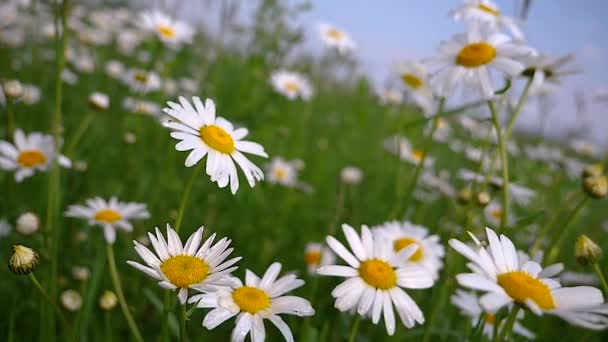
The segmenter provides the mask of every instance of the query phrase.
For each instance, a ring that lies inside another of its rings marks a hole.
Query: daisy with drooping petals
[[[460,285],[471,289],[486,292],[480,299],[480,304],[483,309],[490,312],[495,312],[503,307],[514,303],[524,306],[537,315],[545,313],[557,316],[572,324],[595,330],[608,328],[608,307],[604,302],[602,292],[598,289],[588,286],[564,287],[554,278],[542,278],[543,267],[531,260],[520,266],[517,252],[511,240],[502,234],[499,238],[493,230],[486,228],[489,247],[484,247],[478,239],[471,235],[478,248],[474,249],[455,239],[451,239],[449,243],[455,250],[470,261],[467,265],[474,273],[457,274],[457,280]]]
[[[161,86],[161,80],[157,73],[153,71],[147,71],[140,69],[132,68],[127,71],[123,78],[123,82],[128,86],[135,92],[144,94],[150,92],[159,90]]]
[[[399,76],[406,88],[409,96],[415,104],[421,108],[425,116],[432,115],[436,110],[436,105],[433,93],[428,83],[428,74],[426,65],[420,62],[414,61],[407,61],[397,65],[397,72]]]
[[[20,129],[16,129],[14,133],[14,145],[6,141],[0,140],[0,169],[11,171],[15,171],[15,178],[16,182],[20,182],[25,178],[30,177],[37,171],[47,171],[51,166],[53,159],[57,158],[58,164],[64,167],[70,167],[71,163],[69,159],[64,156],[57,153],[54,148],[53,135],[47,135],[37,132],[33,132],[27,135]]]
[[[394,136],[385,140],[384,145],[385,149],[394,154],[398,156],[401,160],[409,162],[415,165],[417,165],[421,163],[424,155],[424,151],[414,148],[411,144],[407,138],[400,136]],[[425,168],[434,164],[434,159],[430,157],[426,157],[424,163]]]
[[[483,98],[493,98],[496,88],[492,81],[490,70],[496,70],[508,77],[519,75],[526,67],[517,59],[535,53],[532,49],[522,45],[512,44],[509,37],[503,34],[494,32],[487,27],[476,24],[472,24],[467,35],[456,35],[450,40],[442,43],[439,49],[439,56],[430,60],[443,66],[430,78],[431,86],[439,96],[447,97],[451,94],[459,83],[464,82],[479,89]]]
[[[515,39],[522,40],[524,39],[524,35],[514,19],[503,15],[496,4],[488,0],[465,0],[464,4],[454,10],[450,13],[453,18],[458,21],[466,21],[479,22],[490,25],[492,28],[499,29],[505,28],[509,30]]]
[[[319,31],[321,39],[326,46],[337,49],[341,53],[346,53],[351,51],[355,49],[355,43],[347,33],[339,29],[334,26],[327,24],[319,24]]]
[[[304,259],[307,266],[308,273],[311,275],[316,275],[318,267],[325,265],[335,264],[335,254],[326,246],[320,243],[312,243],[307,243],[305,248]]]
[[[182,304],[186,303],[188,296],[188,288],[195,289],[202,292],[213,291],[218,287],[227,286],[232,283],[230,273],[239,268],[233,265],[239,261],[242,257],[236,257],[225,261],[234,249],[229,247],[231,240],[223,238],[213,245],[215,234],[211,235],[201,246],[204,228],[200,227],[183,245],[176,231],[167,224],[167,240],[157,227],[155,235],[148,231],[148,236],[153,246],[155,253],[140,243],[134,240],[134,248],[146,265],[133,261],[127,261],[127,263],[153,278],[159,280],[159,286],[171,290],[178,290],[178,298]]]
[[[272,73],[270,82],[274,90],[288,98],[290,101],[299,98],[306,100],[310,99],[313,94],[313,89],[308,79],[303,75],[295,72],[283,70],[279,70]]]
[[[167,114],[179,121],[166,121],[163,125],[173,130],[171,134],[173,138],[181,140],[176,146],[177,151],[187,151],[192,150],[185,161],[186,168],[196,164],[207,155],[206,172],[211,178],[211,182],[216,182],[221,189],[230,184],[231,193],[235,194],[239,186],[237,171],[235,163],[241,168],[250,186],[254,186],[256,181],[264,180],[264,173],[245,156],[243,152],[267,158],[268,156],[261,145],[253,142],[242,140],[249,133],[246,128],[235,129],[232,123],[221,117],[216,117],[215,104],[211,99],[206,99],[204,105],[199,97],[192,97],[194,107],[185,97],[179,97],[179,104],[171,101],[167,103],[169,107],[162,110]]]
[[[483,313],[485,320],[483,330],[483,335],[491,339],[494,337],[494,326],[496,323],[496,318],[495,313],[485,311],[480,305],[478,295],[460,290],[456,290],[456,293],[451,298],[451,303],[459,309],[462,315],[464,315],[470,318],[473,328],[477,325]],[[523,326],[518,320],[524,319],[524,312],[519,312],[513,327],[513,332],[528,339],[535,339],[535,334]],[[499,323],[498,329],[500,330],[504,324],[504,320]]]
[[[373,227],[373,233],[380,238],[388,242],[390,247],[397,253],[407,246],[416,245],[418,248],[414,254],[408,259],[406,259],[404,265],[417,265],[426,268],[432,275],[434,280],[438,279],[439,271],[443,265],[442,259],[445,254],[444,248],[440,243],[438,235],[428,235],[429,231],[426,227],[406,222],[390,221],[378,226]]]
[[[89,225],[100,225],[103,229],[105,238],[108,243],[113,244],[116,238],[116,230],[120,229],[127,232],[133,231],[133,227],[129,220],[146,219],[150,217],[146,204],[133,202],[126,203],[118,201],[115,197],[111,197],[109,201],[98,197],[86,200],[86,205],[73,205],[69,206],[65,214],[68,217],[87,219]]]
[[[196,295],[192,296],[188,302],[195,303],[200,308],[214,308],[204,317],[203,326],[209,330],[213,329],[225,321],[236,316],[236,325],[232,332],[232,341],[243,341],[250,332],[251,340],[256,342],[265,340],[266,334],[263,320],[267,319],[277,327],[286,341],[295,341],[289,327],[279,315],[283,314],[296,315],[301,317],[314,315],[315,311],[308,300],[295,296],[283,296],[288,292],[304,285],[304,281],[291,274],[278,278],[281,268],[281,263],[274,262],[260,278],[248,269],[246,273],[245,285],[239,279],[233,278],[234,284],[229,287],[219,288],[216,292]]]
[[[566,68],[566,65],[575,59],[574,55],[570,54],[556,58],[542,54],[537,55],[531,55],[524,58],[525,69],[523,70],[521,75],[532,80],[532,90],[540,88],[547,83],[555,85],[559,85],[561,82],[560,78],[566,76],[577,74],[583,71],[577,67]]]
[[[412,244],[395,253],[388,242],[373,236],[368,227],[362,226],[360,237],[351,226],[343,224],[342,228],[353,253],[332,236],[327,236],[327,243],[332,250],[349,265],[328,265],[320,267],[317,273],[322,275],[348,278],[332,291],[332,296],[336,298],[335,307],[341,311],[346,311],[356,308],[358,314],[362,316],[370,315],[374,324],[379,322],[381,314],[383,314],[387,333],[393,336],[395,329],[394,305],[402,323],[410,329],[417,323],[422,324],[424,320],[423,313],[415,302],[402,288],[422,289],[431,287],[433,283],[433,276],[425,267],[410,265],[404,266],[405,262],[417,252],[418,248],[417,244]]]
[[[174,47],[182,43],[191,43],[194,31],[190,25],[172,18],[159,11],[148,11],[141,14],[141,27],[145,30],[156,34],[160,41]]]

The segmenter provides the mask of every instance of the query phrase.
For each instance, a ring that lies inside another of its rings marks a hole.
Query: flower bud
[[[68,311],[72,311],[72,312],[76,311],[80,309],[82,305],[82,299],[81,295],[76,291],[70,289],[63,292],[60,297],[60,300],[62,304]]]
[[[604,171],[603,165],[601,163],[597,163],[597,164],[590,165],[584,168],[583,172],[582,174],[583,178],[590,177],[595,177],[603,175]]]
[[[601,175],[601,176],[586,177],[583,181],[583,187],[586,193],[590,196],[594,198],[599,199],[605,197],[608,192],[608,180],[606,176]]]
[[[359,168],[351,166],[346,166],[341,170],[340,177],[342,181],[346,184],[352,185],[356,185],[360,183],[362,181],[363,177],[363,172]]]
[[[90,272],[88,268],[83,266],[76,266],[72,267],[72,275],[76,280],[85,281],[89,278],[90,274]]]
[[[39,218],[35,214],[30,212],[26,212],[19,216],[16,222],[16,230],[20,233],[24,235],[29,235],[33,234],[38,231],[39,227]]]
[[[472,197],[472,193],[470,189],[468,188],[463,188],[458,194],[458,200],[461,204],[465,204],[469,203]]]
[[[476,197],[476,201],[477,205],[483,208],[490,202],[490,196],[487,192],[483,191],[481,192],[479,192]]]
[[[97,92],[93,92],[89,97],[89,103],[92,107],[94,109],[100,111],[104,111],[108,109],[110,102],[109,96],[103,93]]]
[[[593,264],[597,263],[602,256],[603,253],[601,248],[592,240],[587,236],[583,234],[577,240],[575,246],[575,257],[578,263],[582,265]]]
[[[12,99],[16,99],[20,98],[23,94],[23,87],[21,83],[17,80],[7,80],[3,85],[4,92],[7,98]]]
[[[117,304],[118,300],[117,301],[117,296],[112,291],[106,290],[102,295],[99,300],[99,304],[102,309],[108,311],[114,308]]]
[[[14,245],[13,248],[14,251],[12,255],[9,260],[9,270],[16,274],[29,274],[35,269],[38,264],[38,255],[33,249],[20,245]]]

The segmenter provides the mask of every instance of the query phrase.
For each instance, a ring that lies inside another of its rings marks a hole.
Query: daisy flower
[[[294,100],[298,98],[305,100],[310,99],[313,94],[313,89],[308,79],[303,75],[295,72],[283,70],[279,70],[272,73],[270,80],[271,85],[275,91],[285,96],[290,100]]]
[[[465,0],[461,6],[451,11],[450,15],[456,20],[459,21],[478,22],[490,25],[493,29],[508,29],[514,37],[519,40],[524,40],[524,35],[523,33],[516,23],[514,19],[503,15],[496,4],[488,0]]]
[[[130,87],[132,91],[143,94],[161,89],[161,80],[157,73],[153,71],[147,71],[140,69],[132,68],[127,71],[123,78],[123,82]]]
[[[533,50],[525,46],[512,44],[506,35],[494,32],[487,27],[474,24],[470,26],[468,35],[456,35],[451,40],[442,43],[439,49],[439,56],[432,59],[433,63],[442,65],[440,69],[432,76],[430,82],[432,87],[438,95],[446,97],[451,95],[457,84],[463,82],[478,88],[484,98],[492,98],[496,89],[492,81],[491,70],[496,70],[508,77],[519,75],[526,67],[517,58],[532,54]]]
[[[412,146],[407,138],[399,136],[395,136],[385,140],[384,145],[385,149],[394,154],[398,156],[401,160],[409,162],[415,165],[419,165],[422,160],[425,153],[421,150],[417,149]],[[434,162],[434,158],[426,157],[425,160],[425,167],[432,166]]]
[[[321,243],[316,243],[310,242],[306,244],[304,255],[304,259],[307,266],[308,273],[311,275],[316,275],[319,266],[334,264],[335,262],[335,254],[326,246]]]
[[[331,25],[327,24],[319,24],[319,31],[320,37],[324,44],[328,47],[337,49],[341,53],[346,53],[354,50],[356,46],[354,42],[349,35],[345,32]]]
[[[27,135],[20,129],[14,130],[14,145],[4,140],[0,140],[0,169],[11,171],[15,171],[15,178],[16,182],[20,182],[24,179],[30,177],[37,171],[46,171],[50,169],[53,159],[57,158],[58,164],[64,167],[70,167],[71,163],[69,159],[62,155],[58,154],[54,147],[53,136],[43,134],[39,132],[33,132]]]
[[[403,96],[402,92],[396,89],[390,88],[386,88],[378,92],[378,96],[381,104],[386,105],[399,105],[403,103]]]
[[[575,59],[574,55],[570,54],[556,58],[542,54],[537,55],[532,55],[528,56],[523,59],[526,68],[522,72],[522,76],[532,79],[532,88],[537,88],[541,87],[546,83],[557,85],[561,84],[561,77],[577,74],[583,72],[578,68],[574,67],[568,68],[565,66]]]
[[[429,231],[426,227],[408,222],[389,221],[372,229],[373,233],[380,239],[386,240],[396,253],[411,245],[417,246],[415,253],[405,260],[404,266],[415,265],[425,267],[432,275],[434,280],[438,279],[439,271],[443,265],[442,259],[445,254],[444,247],[440,244],[439,235],[429,235]]]
[[[264,341],[266,334],[263,320],[267,319],[277,327],[286,341],[295,341],[289,327],[279,315],[286,314],[300,316],[312,316],[315,312],[308,300],[295,296],[283,296],[288,292],[304,285],[304,281],[291,274],[278,278],[281,268],[281,264],[276,262],[269,267],[261,278],[249,270],[246,271],[245,285],[239,279],[233,278],[234,284],[229,287],[220,288],[217,292],[195,295],[188,302],[195,303],[200,308],[213,308],[203,319],[203,326],[209,330],[213,329],[225,321],[236,316],[236,324],[232,332],[232,341],[243,341],[250,332],[253,342]]]
[[[478,248],[474,249],[455,239],[451,239],[449,243],[455,250],[470,261],[467,265],[474,273],[457,274],[457,281],[461,286],[475,290],[486,292],[480,299],[480,304],[483,309],[490,312],[495,312],[503,307],[514,303],[524,306],[537,315],[545,313],[557,316],[572,324],[595,330],[603,329],[608,327],[608,307],[604,302],[602,292],[598,289],[586,286],[568,287],[562,287],[556,279],[542,277],[543,268],[537,262],[529,261],[520,266],[517,252],[511,240],[502,234],[499,238],[493,230],[486,228],[489,245],[486,249],[478,239],[471,235]]]
[[[502,218],[504,212],[501,204],[495,201],[493,201],[484,207],[484,216],[487,223],[492,226],[496,227],[500,226]],[[510,211],[509,216],[509,222],[513,222],[514,218]]]
[[[360,237],[352,227],[344,224],[342,228],[353,253],[332,236],[327,236],[327,243],[332,250],[349,265],[328,265],[318,268],[318,274],[348,278],[332,291],[332,296],[336,298],[335,307],[341,311],[346,311],[356,308],[359,315],[364,316],[371,314],[372,322],[376,325],[383,313],[387,333],[392,336],[395,331],[394,305],[401,321],[406,327],[411,328],[417,323],[422,324],[424,320],[423,313],[414,301],[402,288],[422,289],[431,287],[433,283],[432,274],[424,267],[411,265],[405,266],[406,261],[416,254],[418,247],[417,243],[401,249],[398,253],[394,253],[393,248],[387,241],[373,237],[372,232],[363,225]]]
[[[432,115],[436,110],[436,105],[433,93],[428,83],[428,73],[426,65],[420,62],[414,61],[407,61],[397,65],[397,73],[405,86],[409,96],[415,104],[421,108],[425,116]]]
[[[141,14],[141,28],[152,33],[156,34],[160,41],[170,46],[174,47],[182,43],[191,43],[194,31],[190,25],[172,18],[159,11],[148,11]]]
[[[135,220],[146,219],[150,217],[146,204],[133,202],[119,202],[116,197],[112,197],[107,201],[99,197],[86,200],[86,205],[73,205],[69,206],[65,214],[68,217],[87,219],[90,226],[97,225],[102,227],[106,241],[111,244],[115,243],[117,229],[129,232],[133,231],[133,227],[130,221]]]
[[[299,160],[287,161],[280,157],[274,157],[271,161],[267,168],[266,173],[266,178],[270,183],[283,185],[289,187],[295,187],[298,183],[298,172],[302,169],[303,163]]]
[[[264,177],[263,171],[246,158],[243,152],[267,158],[268,156],[261,145],[253,142],[242,140],[249,133],[246,128],[235,129],[232,123],[221,117],[216,117],[215,104],[211,99],[206,99],[204,105],[199,97],[192,97],[193,107],[185,97],[179,97],[179,104],[174,102],[167,102],[169,108],[163,108],[164,112],[179,121],[169,121],[163,124],[173,130],[171,134],[173,138],[181,140],[176,146],[176,150],[181,151],[192,150],[185,161],[186,168],[196,164],[207,155],[206,172],[211,178],[211,182],[216,182],[221,189],[230,184],[231,193],[235,194],[239,186],[239,182],[235,162],[242,170],[250,186],[254,186],[256,181],[261,181]]]
[[[230,274],[239,267],[234,266],[242,257],[236,257],[225,261],[234,249],[229,247],[231,240],[223,238],[213,245],[216,234],[211,235],[201,246],[204,228],[200,227],[183,245],[176,231],[167,223],[167,240],[162,234],[160,229],[156,228],[156,236],[148,231],[148,236],[153,246],[154,253],[144,245],[135,240],[133,241],[135,249],[146,265],[133,261],[127,261],[128,264],[143,272],[147,275],[158,280],[161,287],[171,290],[178,290],[178,298],[183,305],[187,301],[189,288],[203,292],[212,291],[221,286],[227,286],[232,283]]]
[[[461,290],[456,290],[456,292],[451,298],[451,303],[460,310],[461,314],[470,318],[473,328],[477,325],[483,313],[484,315],[485,323],[483,329],[483,335],[489,339],[493,339],[496,320],[495,313],[485,311],[479,303],[479,298],[475,294]],[[526,328],[518,321],[524,318],[524,312],[519,312],[513,327],[513,332],[528,339],[534,339],[536,335]],[[504,325],[504,321],[499,323],[499,330]]]

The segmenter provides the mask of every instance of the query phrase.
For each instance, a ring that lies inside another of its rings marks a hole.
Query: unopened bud
[[[23,94],[23,87],[21,83],[17,80],[7,80],[3,85],[4,92],[7,98],[12,99],[16,99],[20,98]]]
[[[105,94],[97,92],[93,92],[89,97],[89,103],[92,107],[94,109],[100,111],[104,111],[108,109],[110,102],[109,96]]]
[[[604,171],[604,167],[601,163],[597,163],[597,164],[590,165],[584,168],[584,169],[582,174],[583,178],[592,177],[597,177],[603,175]]]
[[[608,180],[606,176],[601,175],[601,176],[588,177],[583,180],[583,187],[586,193],[590,196],[594,198],[599,199],[605,197],[608,192]]]
[[[16,230],[20,233],[25,235],[29,235],[33,234],[38,231],[39,227],[39,218],[35,214],[30,212],[26,212],[19,216],[16,223]]]
[[[470,189],[468,188],[463,188],[458,194],[458,200],[461,204],[465,204],[469,203],[472,197],[472,193]]]
[[[592,240],[587,236],[583,234],[577,240],[575,246],[575,257],[578,263],[582,265],[593,264],[597,263],[602,256],[603,253],[601,248]]]
[[[481,192],[479,192],[476,197],[476,204],[483,208],[484,207],[490,202],[490,196],[487,192],[483,191]]]
[[[106,290],[102,295],[99,300],[99,304],[102,309],[108,311],[114,308],[117,304],[118,300],[117,301],[117,296],[111,291]]]
[[[16,274],[29,274],[35,269],[38,264],[38,255],[33,249],[20,245],[14,245],[13,248],[14,251],[12,255],[9,260],[9,270]]]

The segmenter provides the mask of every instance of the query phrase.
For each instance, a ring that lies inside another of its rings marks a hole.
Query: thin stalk
[[[104,312],[105,330],[105,336],[104,340],[107,342],[111,342],[112,340],[112,333],[111,320],[111,316],[110,311],[106,311]]]
[[[12,99],[8,98],[6,100],[6,111],[7,115],[6,119],[7,129],[7,140],[10,140],[14,135],[15,121],[14,116],[13,103]]]
[[[560,249],[565,240],[571,233],[574,226],[570,225],[575,218],[586,203],[589,198],[588,196],[585,196],[577,205],[563,223],[561,232],[554,234],[550,244],[550,248],[547,259],[546,264],[552,264],[557,257]]]
[[[501,342],[507,340],[509,340],[512,333],[513,327],[518,313],[520,309],[520,306],[515,305],[512,309],[507,319],[506,323],[502,329],[500,335],[497,335],[494,341],[497,342]]]
[[[510,136],[515,123],[529,93],[532,83],[532,79],[529,79],[525,86],[525,87],[513,111],[509,122],[504,134],[505,141],[509,139]]]
[[[508,161],[507,150],[505,144],[504,134],[503,134],[499,120],[497,111],[495,110],[494,105],[491,101],[488,101],[488,107],[490,110],[492,116],[492,120],[496,133],[498,141],[498,146],[499,152],[501,156],[502,168],[503,194],[503,213],[501,220],[500,230],[504,230],[509,224],[508,220],[509,214],[509,176]]]
[[[139,330],[130,312],[126,301],[123,292],[119,277],[116,266],[113,248],[111,244],[106,244],[106,252],[108,260],[108,263],[112,280],[115,291],[118,298],[121,309],[129,327],[136,341],[143,342],[143,339]]]
[[[333,218],[330,222],[328,229],[328,235],[332,235],[335,233],[336,227],[339,223],[344,207],[345,193],[347,185],[340,180],[339,180],[337,192],[336,197],[336,205],[335,214]]]
[[[453,261],[455,257],[453,249],[449,249],[448,253],[445,259],[447,263],[444,275],[444,278],[439,289],[438,302],[433,305],[433,309],[428,320],[423,337],[422,342],[426,342],[430,341],[431,337],[431,332],[435,323],[435,322],[439,315],[440,311],[445,310],[444,302],[446,301],[449,291],[451,285],[452,269],[454,265]]]
[[[354,342],[356,338],[358,331],[361,319],[361,316],[357,314],[356,315],[355,320],[353,323],[349,337],[348,342]]]
[[[184,212],[195,180],[203,164],[200,160],[197,165],[194,169],[189,179],[181,199],[177,217],[174,228],[177,233],[179,233],[183,219]]]
[[[71,139],[65,150],[65,154],[68,158],[72,158],[75,151],[75,149],[78,145],[80,141],[88,129],[94,118],[95,113],[91,111],[83,118],[74,134]]]
[[[61,310],[57,305],[51,298],[41,285],[38,280],[33,273],[28,273],[28,277],[34,285],[41,295],[52,307],[60,318],[65,330],[69,334],[72,341],[77,341],[73,333],[72,329],[70,329],[70,325],[63,314]]]
[[[595,263],[594,262],[593,267],[601,282],[603,290],[605,295],[608,296],[608,283],[599,265],[599,263]]]
[[[187,311],[186,304],[182,304],[184,305],[179,305],[180,307],[179,313],[180,329],[180,342],[186,342],[188,341],[186,325],[187,317]]]
[[[557,222],[561,215],[573,198],[572,194],[554,213],[550,221],[544,225],[543,229],[539,233],[531,250],[530,255],[533,256],[540,250],[544,238],[551,229],[552,226]]]

